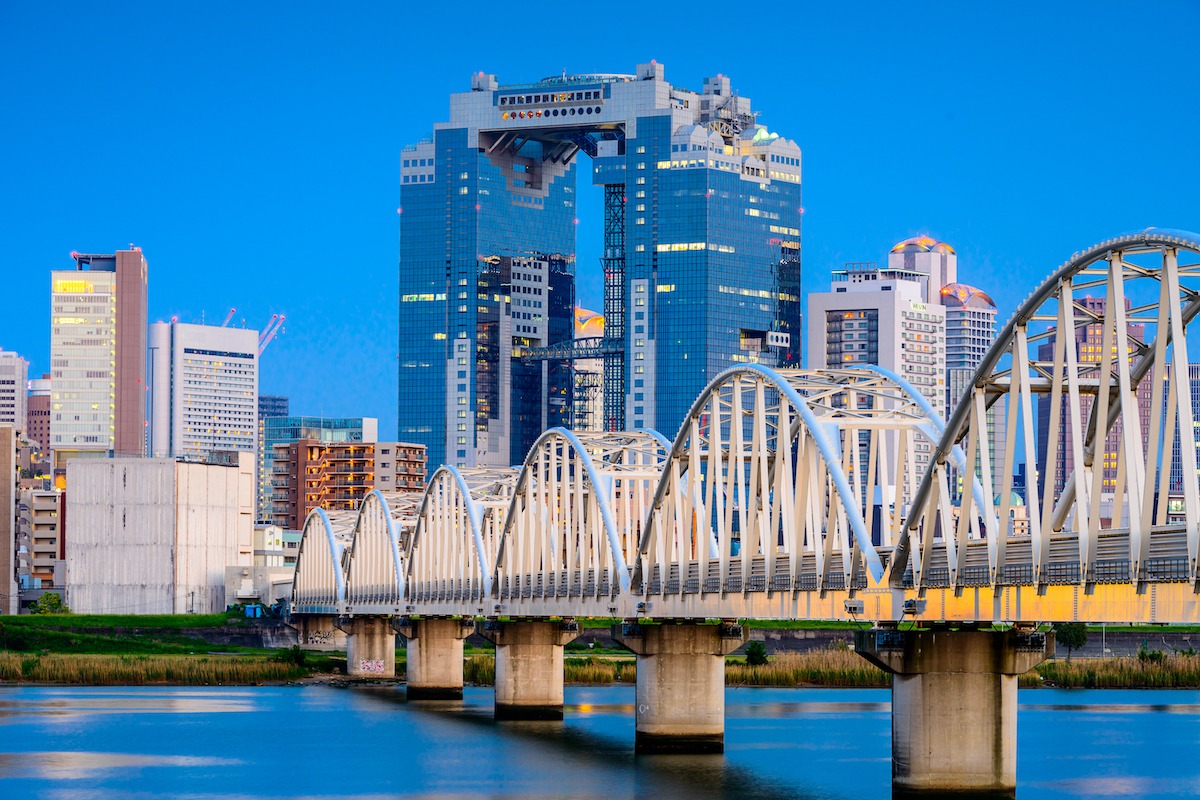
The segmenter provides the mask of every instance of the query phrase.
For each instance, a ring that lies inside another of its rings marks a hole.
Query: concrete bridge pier
[[[347,675],[353,677],[395,677],[396,632],[387,618],[370,616],[344,618],[339,621],[338,628],[346,634],[347,648]]]
[[[496,645],[495,678],[495,718],[499,720],[559,720],[563,719],[564,685],[564,646],[578,636],[578,624],[572,620],[561,621],[496,621],[490,620],[478,625],[478,633]]]
[[[347,647],[347,638],[345,633],[338,628],[338,617],[331,615],[316,615],[305,614],[292,617],[289,623],[297,632],[297,643],[301,648],[328,651],[344,651]]]
[[[406,638],[406,686],[408,699],[461,699],[463,692],[463,640],[474,631],[472,619],[434,618],[404,619],[397,623],[396,630]]]
[[[612,638],[637,655],[635,751],[639,753],[720,753],[724,750],[725,656],[744,644],[745,634],[741,625],[667,621],[661,624],[624,623],[613,627]]]
[[[881,627],[856,632],[856,651],[866,659],[894,675],[892,693],[892,733],[893,789],[896,796],[919,795],[930,792],[955,793],[987,793],[991,796],[1015,794],[1018,677],[1046,659],[1054,650],[1053,634],[1028,630],[983,631],[972,628],[908,630]]]

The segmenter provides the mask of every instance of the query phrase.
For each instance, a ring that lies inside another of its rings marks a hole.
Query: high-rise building
[[[17,430],[11,423],[0,423],[0,614],[17,614],[19,604],[16,577],[17,487],[16,473],[17,457]]]
[[[574,363],[573,412],[571,428],[578,431],[603,431],[604,388],[603,383],[603,358],[578,358]],[[575,338],[578,345],[584,348],[591,343],[603,341],[604,329],[604,317],[598,313],[581,308],[575,308]]]
[[[945,347],[947,395],[945,408],[948,417],[970,388],[975,372],[995,340],[997,308],[991,297],[975,287],[960,283],[950,283],[940,288],[941,302],[945,309]],[[1007,419],[1005,414],[1006,402],[1002,399],[989,409],[987,415],[989,463],[994,486],[999,491]],[[951,486],[955,502],[962,493],[961,480],[952,479]]]
[[[258,331],[245,329],[171,322],[157,322],[149,325],[149,451],[151,455],[202,457],[214,451],[258,451]]]
[[[67,458],[80,456],[145,455],[147,296],[148,266],[140,248],[134,247],[108,255],[71,254],[76,263],[75,270],[52,270],[52,308],[51,353],[52,396],[50,445],[60,466]]]
[[[1179,426],[1176,426],[1173,442],[1169,490],[1171,494],[1177,496],[1177,502],[1182,502],[1184,489],[1185,471],[1183,465]],[[1200,414],[1200,364],[1189,364],[1188,368],[1189,384],[1193,414]],[[1191,426],[1196,448],[1200,453],[1200,420]],[[1189,478],[1200,485],[1200,473]],[[1167,410],[1164,406],[1164,417]]]
[[[27,435],[28,431],[27,412],[27,404],[28,362],[15,353],[0,350],[0,423],[11,423],[19,433]]]
[[[629,75],[561,75],[534,82],[501,86],[493,75],[475,74],[470,91],[452,95],[449,121],[435,125],[430,138],[405,148],[401,156],[399,430],[401,438],[428,445],[430,464],[511,463],[574,402],[562,353],[603,359],[604,429],[658,428],[670,436],[705,383],[721,370],[746,361],[781,366],[800,364],[800,274],[801,154],[799,146],[759,125],[749,103],[721,76],[706,79],[700,93],[667,84],[662,65],[650,62]],[[603,189],[604,344],[580,355],[571,343],[575,231],[578,215],[576,166],[580,152],[589,156],[591,181]]]
[[[51,402],[51,382],[49,373],[43,373],[41,378],[29,379],[28,384],[26,413],[27,423],[26,437],[29,441],[38,443],[38,455],[45,457],[49,455]]]
[[[378,420],[374,418],[334,418],[299,416],[269,417],[262,420],[262,445],[259,456],[257,506],[257,522],[270,523],[273,518],[272,504],[273,498],[273,463],[276,445],[292,443],[304,440],[312,440],[319,443],[350,443],[373,442],[378,441]]]

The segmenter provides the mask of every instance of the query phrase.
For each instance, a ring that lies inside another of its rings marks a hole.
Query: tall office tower
[[[28,435],[27,406],[28,362],[15,353],[0,350],[0,423],[6,422],[12,424],[20,434]]]
[[[603,428],[613,430],[656,427],[671,436],[708,379],[736,363],[800,364],[801,150],[757,123],[749,101],[733,92],[727,77],[706,78],[701,93],[670,86],[661,64],[639,64],[634,75],[565,75],[501,87],[493,75],[476,74],[469,92],[452,95],[449,121],[435,125],[431,136],[401,154],[399,436],[428,445],[430,464],[511,463],[572,397],[555,394],[561,383],[543,363],[563,367],[563,357],[603,359]],[[585,154],[593,183],[603,188],[604,339],[598,346],[580,350],[571,343],[573,308],[546,283],[512,278],[512,274],[552,276],[559,263],[563,295],[574,267],[578,154]]]
[[[71,254],[77,264],[74,270],[52,270],[52,320],[51,343],[52,404],[50,447],[59,466],[72,456],[143,455],[145,451],[147,299],[148,265],[139,247],[108,255]]]
[[[997,309],[992,298],[977,288],[961,283],[950,283],[940,288],[941,302],[945,309],[946,336],[945,340],[946,382],[947,387],[946,412],[948,417],[970,388],[976,370],[995,340]],[[1003,450],[1006,428],[1005,401],[1001,399],[989,409],[987,416],[989,464],[994,485],[999,487],[1000,472],[1003,468]],[[951,486],[955,502],[961,495],[961,482],[952,477]]]
[[[41,378],[30,379],[27,384],[27,403],[26,410],[27,426],[26,435],[29,440],[38,444],[38,453],[44,457],[49,455],[51,399],[51,382],[49,373],[43,373]]]
[[[149,325],[149,452],[154,456],[183,456],[202,457],[214,451],[258,451],[258,332],[254,330],[173,322],[157,322]]]
[[[1050,419],[1051,397],[1039,394],[1037,409],[1038,437],[1037,482],[1028,489],[1038,491],[1039,500],[1043,498],[1047,479],[1053,479],[1053,500],[1057,500],[1065,487],[1067,478],[1074,470],[1070,427],[1067,423],[1066,408],[1061,408],[1057,422]],[[1096,453],[1096,462],[1103,470],[1101,494],[1102,516],[1119,490],[1117,457],[1123,429],[1123,417],[1116,420],[1107,437],[1103,453]],[[1079,365],[1099,364],[1103,351],[1103,323],[1077,326],[1074,339]],[[1144,437],[1148,433],[1151,404],[1151,381],[1147,378],[1137,386],[1140,427]],[[1107,298],[1086,296],[1075,300],[1079,307],[1078,318],[1086,312],[1103,321]],[[1038,361],[1053,363],[1056,338],[1052,337],[1038,347]],[[1138,323],[1127,323],[1127,336],[1138,343],[1144,341],[1145,325]],[[1080,397],[1082,419],[1087,420],[1094,400],[1092,394]],[[1054,454],[1047,454],[1051,424],[1057,424],[1057,445]],[[1127,298],[1126,309],[1132,309],[1132,302]]]
[[[289,398],[285,396],[269,395],[264,395],[260,394],[258,397],[258,416],[260,420],[270,417],[285,417],[289,415]]]
[[[292,443],[304,440],[311,440],[318,443],[372,443],[378,441],[378,420],[374,418],[333,418],[298,416],[269,417],[262,420],[262,447],[259,454],[257,504],[256,520],[260,523],[271,523],[273,516],[272,504],[275,445]]]
[[[1177,428],[1173,442],[1169,492],[1174,496],[1175,506],[1183,502],[1183,489],[1185,477],[1182,461],[1182,453],[1179,430]],[[1200,409],[1200,364],[1189,364],[1188,369],[1190,395],[1193,410]],[[1200,452],[1200,423],[1192,425],[1192,433],[1197,446],[1197,451]],[[1200,473],[1189,478],[1200,484]],[[1166,416],[1165,397],[1164,399],[1164,417]]]

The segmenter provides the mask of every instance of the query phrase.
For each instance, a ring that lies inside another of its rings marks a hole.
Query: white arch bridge
[[[1023,302],[978,367],[968,390],[945,422],[905,378],[878,367],[802,371],[739,365],[719,375],[701,392],[672,442],[652,431],[576,433],[557,428],[544,433],[518,469],[437,469],[420,501],[403,510],[374,493],[341,532],[321,510],[307,517],[291,609],[303,630],[342,619],[342,627],[365,642],[369,620],[395,619],[409,638],[408,681],[412,691],[461,691],[461,658],[456,682],[440,672],[476,619],[498,645],[497,708],[561,708],[561,670],[554,695],[523,694],[518,683],[549,685],[526,656],[501,659],[501,653],[560,652],[578,616],[624,618],[616,636],[639,655],[639,743],[680,742],[679,721],[666,712],[674,668],[721,668],[720,655],[742,643],[738,619],[868,619],[879,624],[859,645],[865,655],[900,676],[925,676],[917,651],[942,648],[919,638],[939,632],[896,629],[902,620],[961,628],[952,647],[991,653],[988,670],[1014,687],[1018,653],[1040,661],[1048,644],[1028,626],[1043,621],[1200,623],[1200,513],[1194,396],[1200,375],[1189,356],[1187,331],[1200,310],[1200,236],[1152,228],[1105,241],[1071,257]],[[1001,452],[990,452],[989,415],[1006,420]],[[1014,473],[1021,464],[1029,481],[1022,500],[1014,491]],[[1004,633],[973,630],[982,622],[1017,627]],[[642,686],[643,656],[658,665]],[[905,768],[925,775],[935,768],[907,762]],[[689,723],[692,739],[713,734]],[[1038,473],[1038,452],[1046,452],[1044,475]]]

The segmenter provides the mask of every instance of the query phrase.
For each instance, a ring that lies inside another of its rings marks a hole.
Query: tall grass
[[[297,679],[309,675],[309,670],[302,666],[264,658],[204,656],[200,657],[72,655],[40,655],[0,652],[0,681],[93,685],[132,685],[155,684],[198,685],[231,684],[253,684],[268,681]]]
[[[1184,655],[1170,655],[1157,659],[1140,659],[1135,657],[1104,659],[1079,659],[1070,662],[1054,660],[1039,665],[1035,670],[1047,684],[1067,688],[1200,688],[1200,657]]]
[[[778,654],[771,657],[767,665],[749,666],[743,663],[731,662],[726,665],[726,685],[782,686],[879,687],[891,686],[891,676],[852,651],[840,648],[830,648],[803,653]]]

